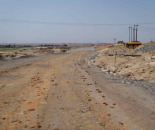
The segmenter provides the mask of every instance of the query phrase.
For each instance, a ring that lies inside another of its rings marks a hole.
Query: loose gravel
[[[155,44],[151,44],[149,45],[145,45],[145,46],[140,48],[134,51],[137,52],[151,52],[155,51]]]
[[[144,89],[150,93],[151,95],[155,95],[155,83],[151,83],[146,81],[138,81],[134,79],[131,79],[131,78],[118,75],[115,73],[109,72],[108,73],[105,69],[94,66],[93,66],[92,62],[93,64],[94,59],[98,54],[98,52],[93,52],[87,59],[89,65],[90,65],[97,68],[98,69],[104,73],[106,77],[116,83],[128,84],[143,88]]]

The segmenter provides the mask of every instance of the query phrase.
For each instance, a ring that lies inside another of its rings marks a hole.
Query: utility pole
[[[130,41],[130,31],[131,27],[129,25],[129,43]]]
[[[133,27],[129,26],[129,42],[133,41],[132,40],[132,28]]]
[[[132,26],[131,29],[131,43],[133,41],[132,36]]]
[[[114,38],[114,42],[116,45],[116,38]]]
[[[134,38],[135,34],[134,35],[135,29],[133,27],[133,40],[134,42]]]
[[[133,41],[135,41],[135,33],[136,27],[135,29],[136,25],[134,25],[133,32]]]
[[[136,42],[138,38],[137,36],[138,36],[137,32],[138,34],[138,26],[140,25],[135,25],[136,27]]]

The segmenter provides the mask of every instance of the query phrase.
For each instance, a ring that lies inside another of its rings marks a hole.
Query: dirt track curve
[[[85,51],[66,54],[44,56],[37,58],[21,59],[3,64],[0,67],[0,130],[16,130],[26,129],[57,130],[95,130],[110,129],[108,130],[130,129],[134,130],[141,129],[155,129],[155,98],[140,88],[123,84],[115,83],[105,77],[104,74],[97,69],[87,64],[85,57],[91,52]]]

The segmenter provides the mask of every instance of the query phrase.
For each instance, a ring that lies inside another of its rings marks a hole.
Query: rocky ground
[[[140,47],[139,48],[134,50],[128,49],[122,45],[112,45],[99,51],[97,56],[93,62],[93,66],[94,65],[103,69],[102,70],[122,76],[127,77],[134,80],[141,81],[148,81],[154,83],[155,81],[155,52],[153,49],[154,45],[148,45]],[[149,48],[152,48],[152,52],[148,52]],[[134,57],[130,55],[136,55],[138,55]],[[123,56],[125,55],[129,55],[130,56]]]
[[[143,91],[148,91],[151,95],[155,95],[155,83],[147,82],[149,81],[136,80],[132,78],[124,76],[119,75],[115,73],[108,71],[102,68],[103,67],[94,66],[94,60],[98,55],[99,52],[93,52],[87,60],[88,64],[94,67],[103,73],[104,73],[105,77],[106,77],[111,80],[113,81],[111,82],[117,83],[128,84],[133,86],[137,86],[143,89],[145,90]]]
[[[135,50],[135,52],[144,52],[142,53],[149,52],[155,52],[155,44],[151,44],[147,45],[148,44],[144,45],[143,46],[138,48],[138,49]]]

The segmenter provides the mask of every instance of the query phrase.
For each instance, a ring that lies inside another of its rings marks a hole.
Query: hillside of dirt
[[[137,80],[142,80],[152,82],[154,83],[155,81],[155,45],[142,45],[135,49],[129,49],[122,45],[118,45],[111,45],[101,49],[98,53],[98,55],[94,60],[92,64],[101,68],[105,71],[127,77]]]
[[[18,50],[18,48],[16,51],[16,48],[12,48],[7,50],[4,49],[3,51],[3,48],[1,48],[0,53],[0,59],[15,59],[23,57],[29,57],[43,55],[47,54],[60,53],[67,52],[65,51],[69,50],[69,48],[65,49],[67,48],[56,48],[40,47],[33,47],[29,48],[23,48]],[[13,49],[15,50],[10,50]]]

